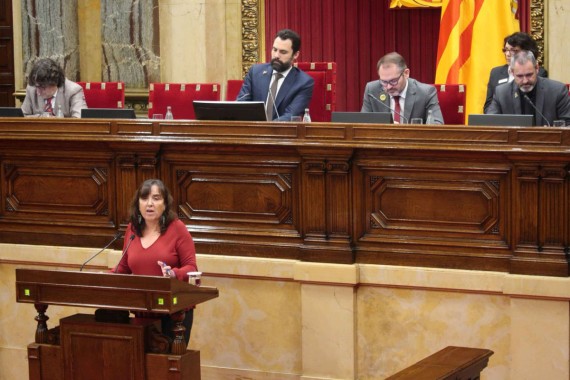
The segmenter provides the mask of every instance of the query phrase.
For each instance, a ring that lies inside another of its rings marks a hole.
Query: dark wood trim
[[[0,120],[0,151],[1,175],[0,242],[101,247],[118,231],[126,228],[130,198],[143,178],[162,177],[174,195],[178,214],[190,229],[200,253],[277,258],[336,263],[362,263],[470,269],[553,276],[569,276],[568,250],[570,231],[570,130],[565,128],[544,128],[378,125],[211,122],[192,121],[31,119]]]

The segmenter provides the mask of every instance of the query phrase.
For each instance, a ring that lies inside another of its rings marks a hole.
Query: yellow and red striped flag
[[[504,37],[513,33],[519,31],[519,22],[516,18],[517,0],[443,0],[442,7],[437,58],[437,65],[435,83],[442,84],[465,84],[467,89],[466,109],[465,115],[472,113],[482,113],[486,94],[486,87],[491,69],[506,63],[502,50]]]

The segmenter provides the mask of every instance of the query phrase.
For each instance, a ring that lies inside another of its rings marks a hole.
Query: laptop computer
[[[24,115],[22,109],[18,107],[0,107],[0,117],[24,117]]]
[[[363,123],[386,124],[393,124],[392,112],[340,112],[334,111],[331,115],[331,122],[354,123]]]
[[[196,120],[225,120],[248,121],[267,121],[264,102],[260,101],[201,101],[195,100],[193,103]]]
[[[134,109],[130,109],[108,108],[88,108],[81,110],[81,118],[94,118],[117,119],[136,119],[136,115]]]
[[[535,126],[534,115],[520,114],[469,114],[468,117],[468,125],[479,126],[519,126],[526,127]]]

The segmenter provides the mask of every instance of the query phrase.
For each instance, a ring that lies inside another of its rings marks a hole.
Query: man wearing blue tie
[[[272,49],[272,59],[270,63],[258,64],[252,66],[247,74],[237,99],[241,101],[263,101],[266,105],[267,120],[290,121],[292,116],[300,116],[308,106],[312,97],[314,81],[309,75],[292,65],[299,55],[301,40],[298,34],[288,29],[283,29],[277,33]]]

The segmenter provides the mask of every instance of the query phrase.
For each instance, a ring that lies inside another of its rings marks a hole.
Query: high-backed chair
[[[124,108],[125,100],[125,87],[123,82],[78,82],[83,88],[87,105],[90,108]]]
[[[213,101],[220,100],[220,85],[216,83],[151,83],[149,89],[148,117],[152,118],[154,114],[160,114],[165,115],[169,105],[175,119],[194,119],[195,115],[193,105],[193,100],[208,100]]]
[[[336,111],[336,62],[298,62],[294,65],[304,71],[315,80],[312,99],[309,105],[310,112],[312,121],[327,122],[331,120],[332,111]]]
[[[432,85],[436,88],[439,102],[445,124],[455,124],[462,125],[466,124],[465,118],[466,86],[463,84],[436,84]]]
[[[236,100],[243,83],[243,80],[237,79],[233,79],[235,80],[227,80],[225,100],[229,101],[234,101]]]

